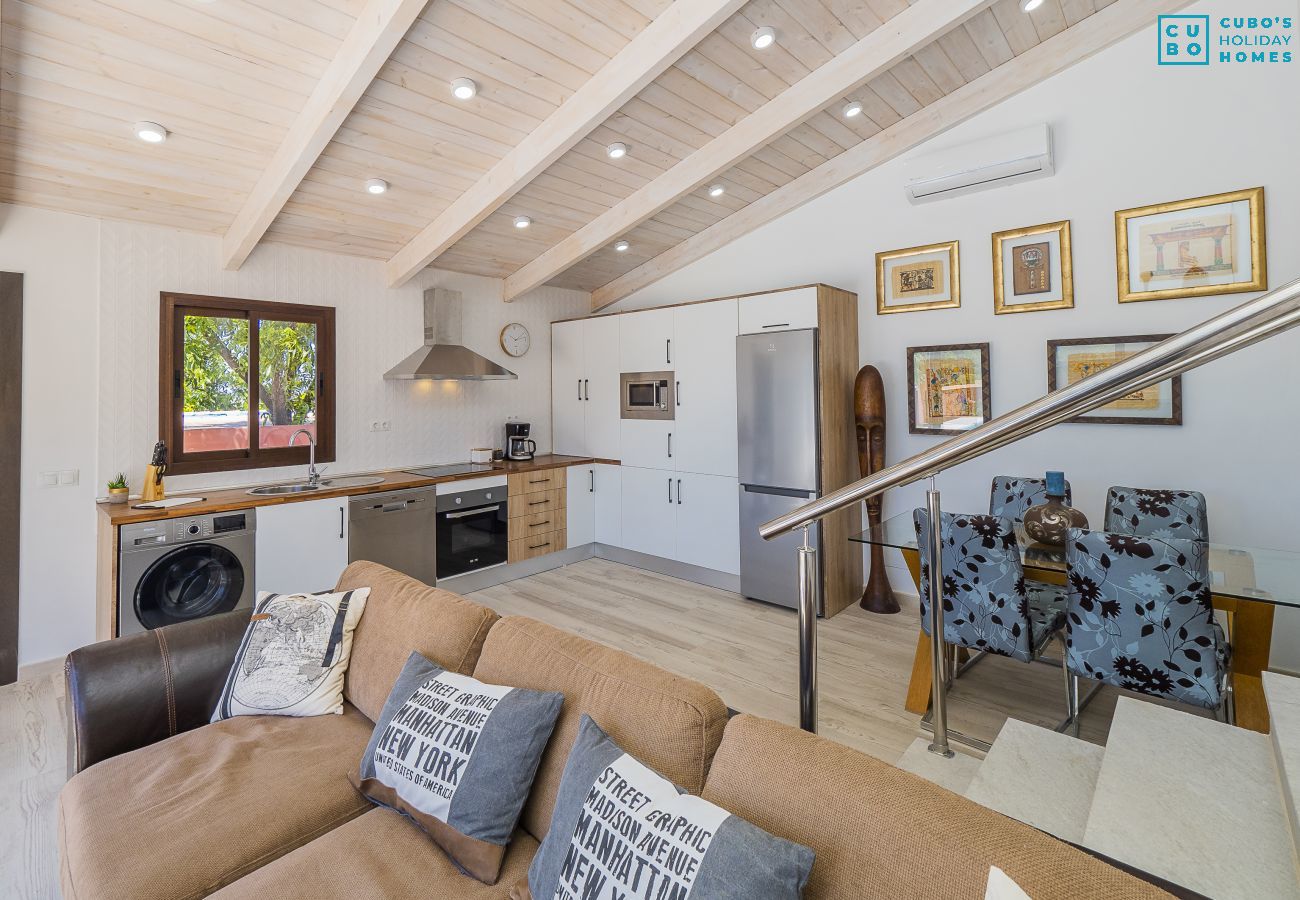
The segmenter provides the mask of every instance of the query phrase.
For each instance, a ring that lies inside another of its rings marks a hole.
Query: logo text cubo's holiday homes
[[[1158,18],[1158,64],[1164,66],[1207,66],[1214,62],[1222,64],[1286,64],[1293,62],[1294,20],[1291,16],[1223,16],[1212,20],[1209,15],[1165,15]]]

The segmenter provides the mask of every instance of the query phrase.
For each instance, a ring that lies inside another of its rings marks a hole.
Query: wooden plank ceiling
[[[938,0],[908,0],[751,0],[715,4],[718,26],[646,71],[660,73],[532,177],[435,258],[438,268],[594,291],[607,304],[618,290],[664,274],[652,261],[885,131],[923,116],[924,110],[1057,38],[1120,6],[1175,7],[1177,0],[1049,0],[1027,15],[1016,0],[944,0],[957,14],[945,21],[917,15]],[[367,16],[393,12],[395,0],[1,0],[0,200],[226,234],[257,189],[283,144],[305,143],[300,115],[337,58],[361,57],[349,33]],[[430,0],[315,159],[266,229],[262,239],[390,260],[517,147],[540,139],[540,127],[615,58],[673,7],[672,0]],[[817,72],[878,30],[875,46],[894,48],[901,28],[919,33],[933,31],[898,55],[850,71],[867,77],[825,102],[781,128],[775,138],[750,148],[732,128],[781,111],[771,103]],[[693,163],[705,182],[653,198],[671,170],[724,135],[744,153],[717,176]],[[132,122],[157,121],[170,131],[167,142],[150,147],[134,138]],[[461,76],[475,80],[478,94],[467,102],[452,98],[449,84]],[[776,28],[776,44],[756,51],[750,35],[761,25]],[[1104,33],[1108,42],[1145,23],[1132,13]],[[389,181],[389,192],[373,197],[362,186],[371,177]],[[605,148],[617,140],[630,148],[626,157],[612,161]],[[606,235],[602,229],[625,213],[629,228]],[[841,112],[850,99],[862,103],[863,114],[848,119]],[[398,260],[388,271],[396,283],[410,276]],[[533,219],[526,231],[513,227],[516,215]],[[614,237],[629,241],[626,253],[613,250]],[[722,197],[708,196],[713,182],[726,186]],[[593,252],[565,248],[599,240]]]

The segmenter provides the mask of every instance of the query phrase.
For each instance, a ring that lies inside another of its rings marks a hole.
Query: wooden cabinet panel
[[[566,469],[562,468],[550,469],[513,473],[508,476],[508,488],[510,497],[538,492],[563,489],[566,482]]]
[[[565,531],[568,526],[567,516],[569,511],[565,508],[560,508],[541,511],[514,517],[509,520],[509,540],[515,541],[554,531]]]
[[[566,491],[562,488],[558,490],[540,491],[528,494],[510,495],[509,508],[511,518],[566,508]]]
[[[508,552],[508,562],[512,563],[524,561],[551,553],[557,552],[566,548],[566,537],[564,531],[556,531],[533,536],[510,541]]]

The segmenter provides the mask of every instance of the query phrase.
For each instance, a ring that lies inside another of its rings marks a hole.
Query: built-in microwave
[[[674,387],[673,372],[669,371],[625,373],[621,374],[621,415],[623,419],[643,419],[672,420],[674,416]]]

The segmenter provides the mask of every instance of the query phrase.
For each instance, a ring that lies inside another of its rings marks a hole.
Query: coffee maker
[[[510,460],[533,460],[537,448],[535,442],[529,439],[530,423],[510,422],[506,424],[506,446],[505,450],[506,458]]]

